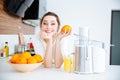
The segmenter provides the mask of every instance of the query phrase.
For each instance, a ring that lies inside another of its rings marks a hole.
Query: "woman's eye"
[[[55,23],[50,24],[53,25],[55,25]]]
[[[45,25],[47,25],[47,23],[42,23]]]

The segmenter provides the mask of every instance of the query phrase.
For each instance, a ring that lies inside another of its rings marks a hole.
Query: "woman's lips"
[[[53,32],[53,31],[48,30],[44,31],[49,34]]]

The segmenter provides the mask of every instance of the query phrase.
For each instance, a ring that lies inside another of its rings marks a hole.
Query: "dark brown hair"
[[[44,17],[49,16],[54,16],[56,19],[58,23],[58,31],[60,26],[60,21],[58,15],[56,13],[52,12],[49,12],[45,13],[40,21],[40,27],[43,21]]]

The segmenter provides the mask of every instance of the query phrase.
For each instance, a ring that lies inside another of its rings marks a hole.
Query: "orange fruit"
[[[41,61],[43,60],[41,55],[39,54],[35,54],[33,57],[37,60],[38,64],[39,62],[43,62]]]
[[[63,33],[69,33],[67,32],[72,30],[72,27],[69,25],[64,25],[61,30]]]
[[[30,64],[37,63],[37,59],[35,59],[32,55],[29,59],[28,57],[27,63]]]
[[[31,53],[29,52],[23,52],[21,55],[21,57],[25,57],[27,59],[31,57]]]
[[[16,64],[27,64],[27,59],[24,57],[20,56],[16,61]]]
[[[9,60],[13,63],[16,63],[17,59],[19,58],[20,54],[15,54],[11,56],[13,57]]]

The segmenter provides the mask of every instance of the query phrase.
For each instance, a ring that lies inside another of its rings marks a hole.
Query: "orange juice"
[[[64,60],[64,71],[69,72],[71,72],[72,66],[72,58],[70,57],[65,57]]]

